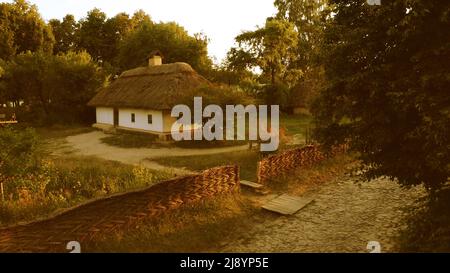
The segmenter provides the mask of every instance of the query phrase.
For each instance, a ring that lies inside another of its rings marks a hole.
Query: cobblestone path
[[[380,179],[369,182],[355,183],[355,178],[347,177],[339,182],[329,182],[310,195],[316,200],[293,216],[283,217],[271,216],[260,224],[256,225],[243,237],[225,246],[221,251],[226,252],[352,252],[368,252],[367,245],[369,241],[378,241],[381,245],[383,252],[396,252],[396,238],[402,230],[407,228],[405,219],[408,215],[408,208],[420,205],[419,198],[426,194],[423,188],[419,187],[408,189],[402,188],[396,184],[386,179]]]

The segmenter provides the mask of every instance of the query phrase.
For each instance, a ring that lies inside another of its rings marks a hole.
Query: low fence
[[[200,174],[183,177],[163,182],[152,187],[146,191],[147,196],[149,212],[154,211],[150,214],[157,214],[163,210],[172,209],[186,203],[191,203],[223,194],[238,192],[240,191],[239,166],[227,166],[209,169]]]
[[[270,156],[258,162],[257,178],[259,184],[265,184],[274,178],[278,178],[288,174],[292,171],[300,167],[310,166],[327,158],[333,157],[339,154],[344,153],[348,150],[348,145],[342,145],[333,147],[329,152],[323,152],[319,145],[310,145],[305,147],[287,151],[282,153]]]
[[[85,243],[106,235],[132,227],[142,220],[159,215],[167,211],[181,207],[186,204],[190,204],[218,196],[239,192],[240,188],[239,179],[239,166],[229,166],[210,169],[200,174],[178,178],[162,182],[147,189],[123,194],[91,202],[72,209],[46,220],[8,228],[0,229],[0,252],[67,252],[66,245],[69,241],[74,241]]]

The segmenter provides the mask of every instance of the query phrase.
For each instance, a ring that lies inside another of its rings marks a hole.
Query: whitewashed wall
[[[162,111],[143,110],[137,109],[119,109],[119,126],[122,127],[141,130],[156,132],[162,133],[164,130],[163,114]],[[148,125],[148,116],[150,113],[153,117],[153,123]],[[135,115],[135,121],[133,124],[131,117],[132,113],[136,114]]]
[[[114,125],[114,113],[113,108],[107,108],[97,107],[96,110],[96,119],[97,123],[102,124]]]

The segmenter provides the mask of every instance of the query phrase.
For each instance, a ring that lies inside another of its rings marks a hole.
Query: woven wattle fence
[[[239,166],[228,166],[209,169],[200,174],[183,177],[163,182],[152,187],[146,193],[148,202],[149,214],[158,214],[165,210],[176,208],[183,204],[196,202],[205,199],[224,194],[239,192],[240,188],[239,177]]]
[[[220,196],[239,192],[240,188],[239,179],[239,166],[227,166],[210,169],[198,174],[174,179],[163,182],[144,190],[133,192],[95,201],[72,209],[55,217],[42,221],[4,229],[0,229],[0,252],[68,252],[65,245],[70,241],[77,241],[83,244],[103,236],[113,234],[118,231],[131,228],[142,220],[151,218],[186,205]]]
[[[348,150],[348,145],[342,145],[333,147],[330,151],[324,153],[318,145],[310,145],[305,147],[287,151],[279,154],[270,156],[258,162],[258,169],[257,173],[258,183],[262,184],[266,184],[275,178],[279,178],[288,174],[297,168],[310,166],[323,160],[344,153]]]

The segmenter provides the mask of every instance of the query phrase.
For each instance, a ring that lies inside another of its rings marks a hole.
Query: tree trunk
[[[1,198],[1,202],[4,202],[5,198],[4,197],[4,193],[3,182],[0,182],[0,186]]]
[[[271,82],[274,87],[275,84],[276,78],[275,74],[276,76],[276,71],[277,70],[273,69],[271,71]]]

